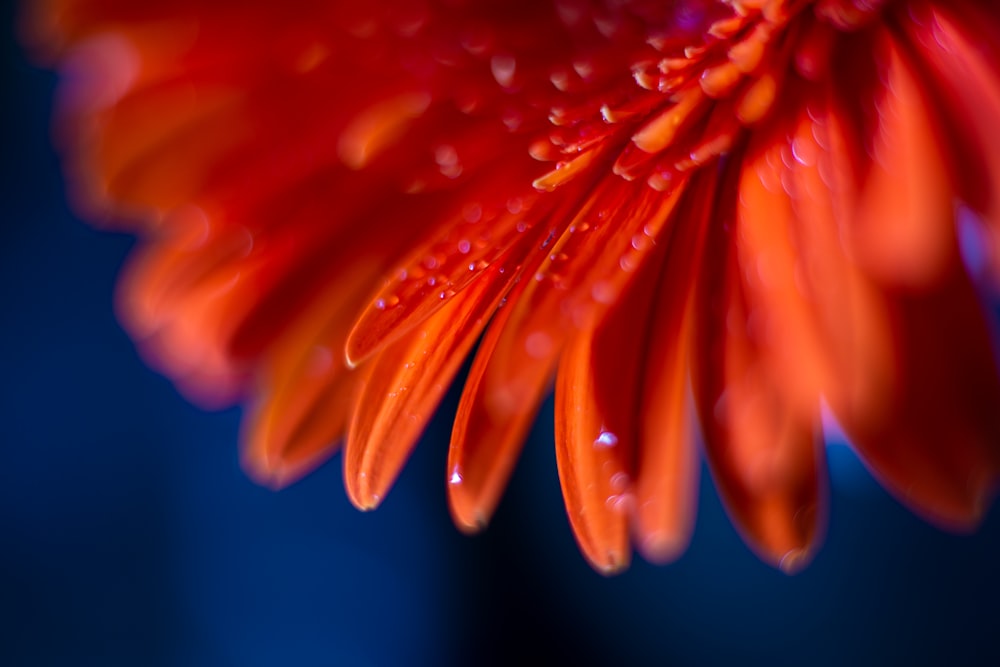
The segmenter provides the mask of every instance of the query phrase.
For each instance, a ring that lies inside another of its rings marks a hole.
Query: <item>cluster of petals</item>
[[[633,547],[653,562],[674,559],[689,543],[702,454],[735,525],[759,557],[790,572],[807,563],[822,536],[826,510],[824,424],[836,423],[881,483],[914,512],[947,529],[969,530],[983,517],[1000,473],[1000,388],[988,305],[1000,283],[1000,9],[988,0],[219,0],[35,0],[24,8],[24,32],[35,53],[62,73],[57,128],[74,201],[95,224],[135,233],[140,241],[124,272],[118,297],[120,316],[147,359],[193,400],[208,405],[244,404],[243,461],[253,477],[280,487],[329,458],[342,443],[345,489],[356,506],[373,509],[384,498],[447,388],[469,360],[444,472],[456,525],[477,531],[493,514],[541,402],[555,384],[555,450],[568,517],[585,557],[600,572],[626,567]]]

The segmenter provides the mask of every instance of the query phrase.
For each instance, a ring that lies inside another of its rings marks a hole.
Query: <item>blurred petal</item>
[[[821,490],[823,473],[818,406],[812,416],[783,401],[782,381],[760,348],[764,332],[750,309],[727,232],[716,228],[710,234],[699,304],[697,365],[693,379],[709,463],[728,511],[750,545],[761,558],[789,572],[802,568],[813,555],[821,531],[823,494]],[[720,203],[722,219],[735,214],[732,193]],[[743,180],[756,177],[750,168],[743,168]]]
[[[605,352],[607,360],[634,352],[645,355],[640,394],[636,399],[639,411],[639,442],[636,465],[634,530],[638,548],[644,557],[655,562],[666,562],[677,558],[686,549],[693,530],[697,496],[699,458],[695,445],[698,427],[689,389],[691,360],[694,351],[695,301],[704,248],[717,190],[717,178],[703,173],[689,189],[677,210],[669,236],[663,239],[655,261],[646,267],[630,293],[616,307],[609,324],[617,330],[617,353]],[[625,342],[633,335],[631,320],[637,324],[644,321],[647,331],[644,345],[636,346]]]
[[[849,437],[880,480],[903,502],[942,527],[968,531],[981,520],[1000,473],[1000,388],[991,333],[984,316],[982,305],[961,266],[956,263],[945,278],[932,288],[918,294],[896,291],[886,292],[882,306],[892,325],[893,349],[898,381],[891,402],[879,412],[847,409],[836,413]]]

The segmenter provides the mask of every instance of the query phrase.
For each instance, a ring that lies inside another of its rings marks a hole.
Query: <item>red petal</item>
[[[359,281],[351,286],[327,282],[325,291],[316,296],[311,307],[302,312],[293,322],[287,322],[283,334],[263,354],[257,379],[258,394],[245,414],[243,422],[243,462],[249,473],[262,482],[275,486],[284,486],[306,473],[336,451],[345,428],[354,397],[359,373],[350,373],[342,353],[352,319],[367,293],[366,287],[372,274],[379,273],[379,267],[361,262],[351,270]]]
[[[990,329],[985,320],[983,307],[960,265],[956,263],[938,284],[920,293],[887,292],[883,306],[891,322],[898,379],[893,399],[881,412],[845,410],[837,414],[849,437],[885,485],[906,504],[944,528],[968,531],[980,521],[1000,474],[1000,388]]]
[[[350,498],[361,509],[371,509],[378,505],[390,487],[454,376],[514,279],[521,270],[519,246],[515,246],[507,258],[492,265],[483,276],[430,317],[410,336],[387,348],[365,365],[352,420],[348,432],[344,463],[345,484]]]
[[[559,353],[569,335],[592,324],[624,290],[644,262],[683,189],[683,184],[666,196],[647,187],[610,178],[600,182],[597,190],[553,245],[549,239],[540,250],[546,262],[542,270],[529,270],[493,323],[478,351],[459,407],[449,455],[450,484],[449,497],[456,524],[468,530],[480,529],[491,515],[548,384]]]
[[[618,368],[619,374],[608,373],[607,348],[596,344],[595,331],[582,331],[575,336],[563,352],[557,378],[555,396],[555,427],[556,455],[560,480],[571,526],[583,553],[592,566],[604,574],[611,574],[627,567],[630,557],[628,524],[633,501],[631,490],[631,463],[635,441],[634,413],[639,367],[634,357]]]
[[[1000,133],[996,124],[1000,115],[1000,68],[997,64],[998,53],[996,46],[1000,36],[1000,24],[990,11],[977,10],[969,3],[962,3],[961,10],[915,2],[902,24],[937,89],[934,99],[946,114],[951,135],[950,147],[957,153],[954,169],[954,185],[966,203],[982,215],[990,236],[987,251],[996,284],[1000,285]]]
[[[696,177],[677,212],[670,236],[661,243],[663,248],[644,270],[630,293],[608,318],[610,326],[622,329],[617,346],[607,345],[607,359],[634,351],[645,356],[640,396],[634,399],[639,407],[639,441],[636,471],[634,529],[638,547],[647,559],[661,563],[675,559],[686,549],[693,529],[697,497],[699,457],[695,445],[697,426],[689,394],[689,372],[693,352],[695,277],[699,274],[716,194],[716,177],[708,172]],[[645,345],[635,345],[635,332],[642,324],[647,313]]]
[[[885,281],[902,285],[921,286],[935,282],[955,259],[955,246],[950,241],[955,232],[952,215],[954,194],[951,188],[946,156],[941,146],[941,125],[934,116],[925,88],[896,39],[886,30],[881,30],[875,39],[876,63],[882,83],[875,87],[874,103],[878,118],[869,135],[870,168],[859,188],[855,212],[845,220],[849,246],[866,270]]]
[[[817,408],[812,420],[804,417],[802,410],[788,405],[780,385],[788,379],[774,374],[775,368],[764,359],[754,336],[758,336],[742,285],[730,236],[719,224],[712,232],[699,298],[698,345],[693,379],[709,463],[728,511],[750,545],[765,560],[788,571],[802,567],[813,553],[820,530],[820,493],[821,457]],[[734,214],[725,208],[735,204],[722,200],[720,216],[722,221]]]
[[[431,220],[417,220],[414,224],[434,233],[408,254],[359,318],[348,340],[347,353],[352,363],[359,363],[407,333],[471,283],[513,243],[545,217],[550,210],[546,202],[539,202],[535,191],[523,192],[524,184],[530,182],[528,171],[518,169],[512,173],[490,174],[476,189],[455,195],[459,205]],[[521,197],[509,194],[521,192]]]

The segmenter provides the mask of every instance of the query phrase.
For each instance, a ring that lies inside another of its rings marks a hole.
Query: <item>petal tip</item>
[[[612,549],[603,554],[603,558],[599,561],[595,559],[589,560],[592,567],[600,574],[606,577],[614,576],[622,573],[629,567],[630,561],[629,552]]]
[[[657,565],[665,565],[677,561],[687,549],[690,540],[685,536],[676,536],[664,531],[657,531],[644,537],[638,544],[639,551],[646,560]]]
[[[365,512],[371,511],[377,509],[383,500],[383,495],[372,491],[373,484],[366,474],[362,472],[353,477],[345,476],[345,489],[349,500],[354,507],[359,510]]]
[[[812,556],[812,551],[806,548],[795,548],[786,552],[780,559],[777,565],[782,572],[787,575],[794,575],[801,571],[811,562]]]
[[[454,522],[459,531],[467,535],[475,535],[484,531],[488,525],[488,520],[484,515],[477,513],[471,516],[460,516],[453,513]]]
[[[467,488],[460,475],[453,473],[449,481],[447,492],[449,508],[454,525],[465,535],[475,535],[486,529],[492,514],[483,503],[482,498],[478,498]]]
[[[361,495],[354,493],[349,493],[348,497],[353,506],[359,510],[365,512],[372,511],[378,508],[382,501],[382,499],[378,494]]]

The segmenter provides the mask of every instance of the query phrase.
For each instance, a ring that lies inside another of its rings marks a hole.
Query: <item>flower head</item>
[[[627,565],[632,543],[650,560],[667,561],[685,549],[692,526],[699,441],[734,522],[760,557],[790,571],[808,562],[822,531],[824,499],[823,421],[834,417],[884,486],[921,515],[947,528],[971,528],[982,516],[1000,469],[1000,383],[982,294],[1000,277],[1000,11],[984,0],[779,0],[319,1],[39,0],[26,16],[28,38],[63,71],[61,131],[77,198],[93,220],[133,230],[142,240],[121,284],[120,314],[148,358],[192,398],[214,404],[245,402],[244,459],[252,475],[276,486],[288,483],[331,455],[342,440],[346,489],[354,504],[369,509],[381,502],[462,362],[475,350],[455,421],[446,472],[451,510],[461,528],[475,531],[489,520],[543,397],[555,382],[556,453],[570,521],[587,560],[606,573]]]

